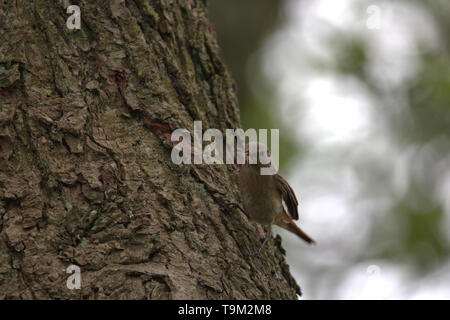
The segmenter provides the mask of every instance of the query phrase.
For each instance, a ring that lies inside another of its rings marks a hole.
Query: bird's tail
[[[275,223],[277,225],[295,234],[309,244],[315,244],[315,241],[296,225],[292,218],[290,217],[283,211],[281,218]]]

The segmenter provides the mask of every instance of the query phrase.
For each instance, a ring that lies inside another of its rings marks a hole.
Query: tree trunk
[[[194,120],[203,120],[203,128],[213,127],[222,130],[239,127],[239,114],[233,84],[219,56],[213,29],[208,20],[205,0],[173,0],[49,1],[6,0],[0,4],[0,299],[295,299],[300,290],[289,272],[279,236],[264,249],[261,258],[249,257],[261,244],[255,224],[247,221],[243,214],[227,204],[240,201],[236,181],[236,174],[231,166],[175,165],[171,160],[170,132],[177,127],[192,130]],[[81,10],[81,29],[70,30],[66,25],[68,5],[78,5]],[[81,273],[81,289],[68,289],[69,265],[79,266]]]

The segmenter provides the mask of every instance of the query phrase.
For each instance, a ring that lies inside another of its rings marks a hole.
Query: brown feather
[[[283,212],[279,218],[275,221],[275,224],[295,234],[300,238],[309,244],[315,244],[315,241],[310,237],[301,229],[297,226],[290,216]]]
[[[276,174],[273,176],[277,184],[277,186],[280,192],[288,210],[287,210],[290,217],[295,220],[298,220],[299,217],[298,212],[298,202],[294,192],[286,180],[278,174]]]

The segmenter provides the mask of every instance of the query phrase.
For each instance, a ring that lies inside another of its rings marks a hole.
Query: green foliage
[[[450,59],[447,53],[443,52],[439,54],[427,54],[423,56],[421,69],[417,77],[415,78],[408,91],[408,96],[410,108],[410,112],[414,119],[414,126],[411,131],[406,132],[412,135],[413,139],[424,140],[428,140],[441,135],[445,135],[449,138],[450,130]]]

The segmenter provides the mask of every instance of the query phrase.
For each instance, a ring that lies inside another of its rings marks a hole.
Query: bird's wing
[[[288,213],[292,219],[297,220],[298,220],[299,216],[298,215],[298,202],[294,192],[286,180],[278,174],[275,174],[274,176],[276,183],[277,186],[282,196],[282,198],[286,205]]]

